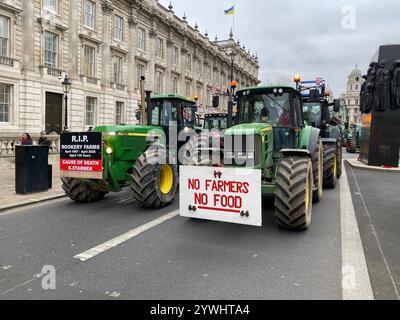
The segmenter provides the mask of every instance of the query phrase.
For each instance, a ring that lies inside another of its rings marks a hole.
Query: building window
[[[88,0],[84,0],[84,25],[89,28],[94,29],[95,25],[95,3],[92,1]]]
[[[156,44],[156,56],[159,58],[163,59],[164,57],[164,41],[162,39],[158,38],[157,37]]]
[[[178,66],[178,49],[177,47],[173,47],[172,50],[172,64],[176,66],[177,64]]]
[[[116,103],[115,116],[115,121],[117,125],[120,124],[124,123],[124,102],[117,101]]]
[[[115,15],[114,18],[114,39],[117,41],[122,41],[123,29],[123,18],[117,15]]]
[[[185,93],[186,97],[190,97],[191,95],[191,91],[192,85],[190,81],[187,81],[186,84],[185,89]]]
[[[196,94],[199,100],[197,101],[200,102],[201,102],[202,90],[202,88],[199,84],[197,87],[197,90]]]
[[[172,93],[178,94],[178,78],[174,76],[173,78],[172,76]]]
[[[350,86],[350,91],[352,91],[353,90],[353,86],[351,84]]]
[[[85,45],[84,48],[84,55],[83,72],[85,75],[93,77],[95,76],[95,48],[87,45]]]
[[[3,123],[10,122],[11,99],[11,85],[0,83],[0,123]]]
[[[144,29],[140,28],[138,30],[138,48],[141,50],[145,51],[146,47],[146,31]]]
[[[355,89],[356,91],[359,90],[359,86],[357,85],[355,85]]]
[[[139,86],[140,80],[142,76],[145,76],[146,68],[144,64],[139,64],[141,63],[137,64],[137,72],[138,88]]]
[[[117,56],[114,56],[113,59],[113,79],[114,83],[121,84],[122,82],[122,58]]]
[[[45,46],[44,55],[45,53],[44,60],[44,65],[48,67],[54,67],[52,68],[58,67],[58,35],[50,32],[45,31]]]
[[[44,0],[43,4],[43,8],[47,10],[51,11],[55,13],[58,13],[59,11],[58,4],[59,0]]]
[[[191,56],[192,55],[188,54],[186,56],[186,70],[191,71],[192,69],[192,61]]]
[[[91,97],[87,97],[86,100],[86,117],[85,122],[86,126],[93,126],[95,125],[96,107],[97,102],[97,98]]]
[[[8,17],[2,16],[0,14],[0,56],[9,56],[10,54],[9,43],[10,45],[10,20]]]
[[[163,91],[163,73],[159,71],[156,71],[155,76],[155,92],[158,93],[162,93]]]

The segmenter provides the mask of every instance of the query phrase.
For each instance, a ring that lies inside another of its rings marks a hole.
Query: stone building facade
[[[358,124],[361,120],[361,114],[359,110],[360,106],[360,95],[361,87],[364,81],[361,70],[357,67],[352,71],[348,77],[346,93],[342,94],[341,98],[345,100],[348,110],[350,124]]]
[[[155,0],[4,0],[0,2],[0,137],[19,135],[23,132],[38,133],[43,129],[60,132],[64,122],[64,105],[62,81],[66,73],[72,83],[68,106],[69,130],[84,130],[100,124],[136,123],[135,114],[140,99],[139,79],[143,74],[146,78],[146,88],[158,93],[164,92],[175,93],[191,97],[197,95],[204,111],[211,103],[213,92],[217,89],[224,94],[230,80],[231,58],[234,58],[234,76],[240,87],[258,85],[258,59],[233,39],[232,35],[226,41],[210,40],[207,33],[201,34],[197,25],[193,27],[188,24],[186,17],[179,18],[174,14],[172,4],[167,9]],[[227,104],[227,96],[222,96],[222,105]],[[4,149],[6,142],[1,143],[0,149]]]

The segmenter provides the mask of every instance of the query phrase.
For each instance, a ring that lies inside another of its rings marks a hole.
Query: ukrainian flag
[[[232,15],[236,12],[234,10],[234,6],[232,6],[232,7],[226,10],[224,10],[226,16],[227,15]]]

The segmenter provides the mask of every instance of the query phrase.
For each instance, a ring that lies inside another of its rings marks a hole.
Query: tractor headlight
[[[111,155],[113,153],[113,149],[111,147],[107,147],[106,149],[106,153],[109,155]]]

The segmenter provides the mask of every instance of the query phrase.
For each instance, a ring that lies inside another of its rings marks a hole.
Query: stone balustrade
[[[21,144],[21,140],[22,134],[18,135],[8,134],[0,134],[0,157],[9,156],[14,156],[15,146]],[[50,153],[58,153],[60,149],[60,136],[57,134],[50,134],[47,136],[51,143]],[[33,145],[38,145],[39,135],[32,135]]]

